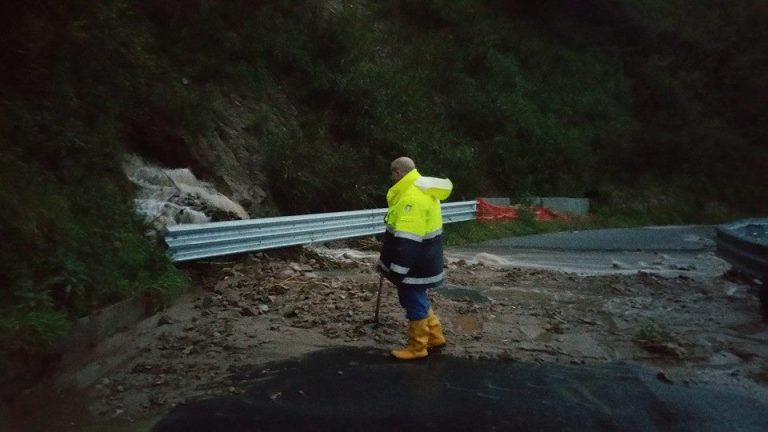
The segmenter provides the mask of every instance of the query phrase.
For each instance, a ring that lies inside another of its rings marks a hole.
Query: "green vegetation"
[[[194,143],[209,135],[237,103],[252,107],[243,121],[269,178],[269,192],[282,213],[298,213],[383,207],[389,160],[406,153],[414,158],[424,174],[450,177],[457,186],[452,199],[471,199],[477,196],[507,196],[516,201],[532,195],[588,196],[596,212],[593,224],[721,222],[727,218],[765,213],[768,185],[762,180],[768,167],[768,126],[762,119],[768,72],[768,3],[758,0],[642,0],[631,2],[600,0],[522,2],[455,0],[229,1],[13,1],[0,4],[0,198],[7,214],[0,230],[0,344],[44,345],[66,330],[66,322],[96,307],[130,295],[155,297],[183,285],[182,279],[158,247],[147,242],[131,210],[132,190],[120,170],[123,154],[131,151],[169,166],[187,166],[203,177],[211,170],[195,157]],[[556,226],[527,223],[465,228],[524,234]],[[462,234],[459,227],[448,239],[481,238],[487,234]]]
[[[549,232],[555,232],[560,230],[564,226],[561,224],[557,224],[538,222],[530,218],[530,219],[511,221],[497,221],[491,222],[469,221],[444,225],[444,237],[445,245],[449,247],[454,246],[459,246],[507,237],[527,235]]]

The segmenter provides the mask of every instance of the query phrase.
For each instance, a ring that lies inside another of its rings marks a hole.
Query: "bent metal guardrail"
[[[768,219],[748,219],[718,226],[716,230],[716,239],[717,255],[729,262],[735,269],[754,279],[763,279],[768,273]]]
[[[387,209],[371,209],[365,210],[265,218],[200,224],[184,224],[169,227],[164,238],[173,261],[180,262],[239,253],[249,252],[335,240],[380,234],[385,230],[384,219]],[[442,203],[443,223],[466,221],[475,219],[476,201]]]

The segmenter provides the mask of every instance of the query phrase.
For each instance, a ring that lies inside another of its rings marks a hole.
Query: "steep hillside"
[[[130,206],[134,190],[119,167],[130,152],[168,167],[185,167],[239,202],[251,214],[313,212],[383,206],[389,159],[406,153],[427,173],[452,178],[457,200],[492,194],[521,198],[532,195],[590,196],[598,210],[654,223],[719,221],[731,216],[765,213],[766,182],[758,182],[768,168],[768,126],[760,119],[768,91],[767,3],[757,0],[660,1],[573,0],[561,2],[351,0],[186,2],[111,0],[89,4],[70,0],[54,2],[6,1],[0,7],[0,197],[7,214],[0,233],[6,244],[0,253],[0,339],[22,345],[56,338],[67,321],[99,305],[130,295],[156,296],[182,284],[180,277],[160,251],[146,240]]]

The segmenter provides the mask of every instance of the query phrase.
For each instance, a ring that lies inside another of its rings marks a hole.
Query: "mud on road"
[[[362,251],[331,253],[302,249],[292,254],[279,256],[257,253],[233,261],[198,264],[191,274],[199,289],[169,309],[110,339],[56,378],[57,385],[75,387],[88,415],[59,421],[60,430],[85,430],[84,424],[127,430],[157,416],[173,406],[201,398],[243,393],[248,383],[238,381],[239,370],[329,347],[354,346],[396,347],[405,343],[406,321],[393,287],[385,281],[378,329],[372,326],[379,276],[373,269],[375,254]],[[466,358],[526,362],[556,362],[576,364],[615,361],[639,362],[657,370],[659,380],[682,385],[692,383],[741,388],[768,400],[768,330],[761,324],[756,290],[723,277],[694,278],[681,275],[672,279],[645,272],[635,274],[587,276],[544,270],[500,267],[448,257],[446,286],[431,293],[433,306],[443,322],[448,343],[441,353]]]

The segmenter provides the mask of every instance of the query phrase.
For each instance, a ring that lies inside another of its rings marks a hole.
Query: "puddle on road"
[[[437,288],[434,290],[447,298],[454,300],[469,300],[478,303],[487,303],[491,301],[489,298],[480,293],[477,289],[451,284],[445,284],[443,287]]]
[[[454,320],[454,324],[456,328],[465,333],[470,334],[474,333],[480,330],[481,324],[476,315],[461,315]]]

